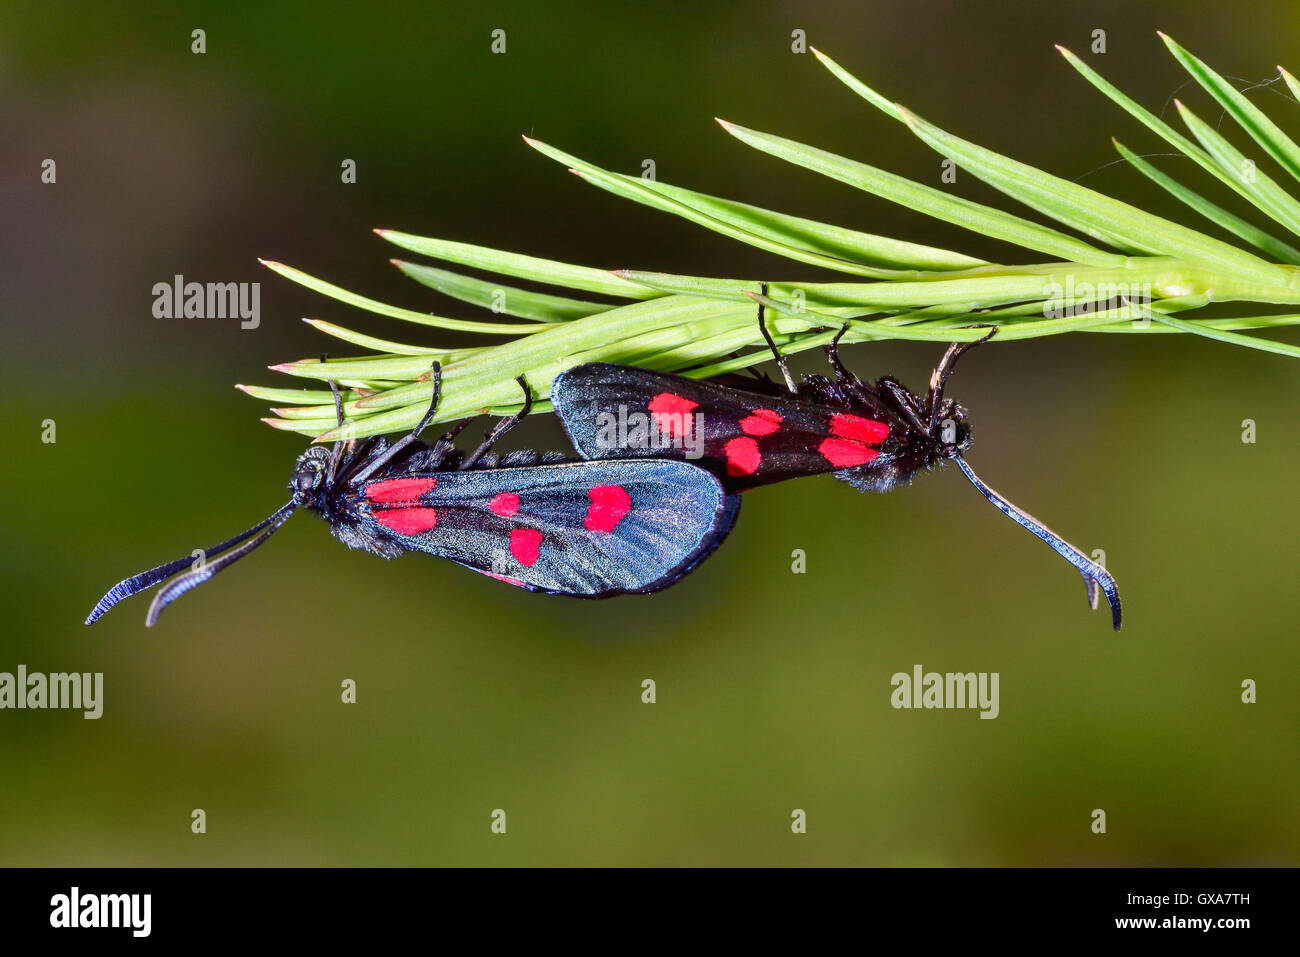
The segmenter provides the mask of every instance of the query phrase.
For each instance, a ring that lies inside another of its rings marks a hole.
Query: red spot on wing
[[[403,535],[416,535],[434,528],[437,523],[436,509],[424,507],[415,507],[376,511],[374,515],[375,521],[386,528]]]
[[[621,485],[603,485],[594,487],[587,492],[591,502],[586,515],[585,526],[589,531],[611,533],[631,509],[632,501],[630,495]]]
[[[756,440],[750,437],[737,437],[728,441],[724,447],[724,453],[726,458],[728,475],[748,475],[756,472],[761,461],[761,455]]]
[[[836,468],[845,468],[865,464],[875,459],[879,454],[878,450],[869,448],[859,442],[845,439],[827,438],[819,446],[819,452]]]
[[[504,492],[493,497],[489,504],[490,510],[499,516],[506,517],[512,517],[518,511],[520,499],[516,493]]]
[[[831,417],[830,428],[833,435],[863,443],[877,444],[883,441],[889,434],[888,426],[880,422],[855,415],[844,413],[836,413]]]
[[[376,482],[366,486],[366,497],[373,502],[399,502],[418,501],[422,495],[436,487],[438,481],[433,478],[422,477],[418,478],[401,478]]]
[[[740,422],[741,429],[746,435],[755,436],[765,436],[776,432],[783,420],[782,416],[774,410],[762,408],[756,410]]]
[[[540,545],[543,539],[542,533],[534,529],[520,528],[512,530],[510,537],[510,550],[515,559],[525,566],[530,567],[538,560]]]
[[[496,573],[484,571],[483,574],[494,579],[501,581],[520,587],[526,587],[525,583],[518,579]]]
[[[698,403],[671,393],[659,393],[647,404],[658,432],[672,436],[682,435],[684,431],[684,417],[697,407]]]

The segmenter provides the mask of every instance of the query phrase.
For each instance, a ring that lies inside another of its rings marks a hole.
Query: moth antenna
[[[977,476],[961,456],[953,456],[956,462],[970,482],[999,510],[1047,544],[1080,572],[1084,579],[1090,606],[1095,610],[1098,606],[1099,591],[1105,594],[1111,609],[1114,630],[1119,631],[1121,626],[1122,610],[1117,584],[1108,571],[1055,533],[1037,519],[1020,509],[986,484]]]
[[[195,560],[191,554],[138,574],[116,584],[98,601],[85,621],[86,625],[93,624],[117,603],[153,586],[190,566]],[[204,555],[217,555],[255,535],[274,521],[285,508],[281,508],[277,512],[231,539],[203,551]]]
[[[155,624],[164,608],[174,600],[193,588],[205,582],[225,568],[236,562],[262,545],[283,525],[298,507],[297,501],[290,501],[270,517],[265,524],[269,526],[255,538],[245,544],[198,569],[178,577],[155,595],[147,614],[146,625],[151,627]]]

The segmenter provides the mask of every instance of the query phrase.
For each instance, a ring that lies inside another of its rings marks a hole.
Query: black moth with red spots
[[[834,380],[809,375],[790,392],[782,392],[767,381],[753,380],[743,388],[608,363],[588,363],[563,372],[552,386],[552,402],[579,454],[592,459],[640,457],[690,460],[716,473],[730,493],[826,471],[862,490],[885,492],[911,481],[915,474],[968,447],[970,438],[963,409],[951,400],[944,401],[942,420],[951,431],[951,443],[931,433],[889,394],[842,373]],[[625,429],[630,441],[619,441],[615,428],[620,409],[625,417],[638,415],[651,427],[638,433]],[[891,380],[880,381],[893,383],[901,395],[912,396]]]
[[[759,322],[784,377],[785,389],[767,379],[745,380],[728,376],[731,385],[606,363],[588,363],[563,372],[552,385],[551,401],[577,451],[586,459],[601,460],[635,457],[693,461],[715,473],[730,493],[803,476],[829,472],[862,491],[886,492],[908,483],[920,472],[953,460],[977,489],[998,509],[1045,542],[1083,575],[1090,607],[1097,608],[1100,591],[1108,597],[1115,631],[1120,629],[1122,613],[1117,586],[1112,576],[1101,566],[982,482],[962,457],[972,442],[964,408],[942,392],[957,359],[976,342],[951,346],[932,375],[927,395],[913,393],[890,376],[871,383],[861,381],[840,363],[834,341],[827,349],[835,378],[811,375],[796,384],[767,332],[760,303]]]
[[[289,484],[293,498],[262,523],[206,552],[206,563],[194,569],[188,556],[123,581],[103,596],[85,622],[91,624],[122,599],[178,575],[156,594],[145,621],[151,626],[166,605],[262,544],[299,508],[317,512],[328,522],[331,532],[346,545],[389,559],[414,550],[445,558],[527,590],[591,598],[656,591],[677,581],[719,545],[734,523],[740,499],[726,494],[720,482],[707,471],[686,463],[668,461],[574,462],[557,453],[513,452],[499,458],[488,449],[527,412],[530,395],[526,385],[524,411],[499,422],[475,452],[465,455],[450,442],[470,418],[430,447],[416,439],[436,411],[441,370],[434,366],[434,401],[416,431],[392,444],[381,438],[326,447],[312,444],[299,458]]]

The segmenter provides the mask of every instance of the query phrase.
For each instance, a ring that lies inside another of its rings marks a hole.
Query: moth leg
[[[760,302],[758,306],[758,323],[760,331],[770,350],[791,394],[797,394],[797,387],[791,375],[786,358],[778,351],[773,338],[766,326],[765,319],[765,306]],[[767,282],[761,282],[761,293],[765,298],[768,294],[768,286]]]
[[[942,400],[944,387],[952,373],[958,360],[970,350],[987,342],[995,336],[998,331],[998,326],[992,326],[989,332],[980,339],[968,342],[950,344],[940,362],[933,372],[930,381],[928,401],[930,428],[932,432],[937,421],[939,406]]]
[[[749,365],[742,370],[747,374],[759,382],[769,387],[774,385],[772,378],[754,365]],[[739,359],[747,354],[741,350],[736,350],[727,354],[727,358],[734,359]],[[748,353],[752,356],[755,353]]]
[[[473,415],[463,419],[440,437],[434,445],[432,451],[432,458],[430,467],[436,470],[454,450],[453,439],[465,428],[478,417]]]
[[[419,436],[435,416],[440,397],[441,383],[441,365],[436,361],[432,365],[433,379],[433,391],[429,408],[411,433],[401,438],[367,466],[349,480],[349,485],[359,485],[378,471],[409,445],[417,441]]]
[[[458,465],[458,470],[465,470],[473,467],[492,447],[500,439],[530,413],[532,402],[532,394],[522,374],[514,380],[520,385],[524,395],[523,405],[518,412],[501,419],[486,436],[483,442],[467,457]]]
[[[926,424],[921,420],[925,410],[917,409],[914,403],[910,392],[892,379],[886,378],[878,382],[878,387],[888,391],[899,409],[916,429],[923,433],[927,432]]]
[[[478,417],[476,416],[470,416],[463,419],[440,437],[439,441],[449,443],[466,427]]]
[[[334,443],[332,449],[326,477],[327,485],[335,480],[336,473],[344,450],[344,442],[340,440]],[[336,413],[337,427],[342,427],[345,421],[343,410],[342,396],[337,381],[329,378],[328,383],[333,395],[333,400]],[[326,360],[326,355],[322,353],[321,358],[322,363]]]
[[[764,373],[753,366],[749,366],[744,370],[756,379],[767,384],[771,385],[771,379]],[[734,351],[728,354],[728,358],[738,359],[743,354],[739,351]]]
[[[851,327],[851,323],[846,322],[832,340],[826,348],[826,353],[835,373],[837,382],[855,378],[845,367],[839,357],[838,350],[839,341]]]

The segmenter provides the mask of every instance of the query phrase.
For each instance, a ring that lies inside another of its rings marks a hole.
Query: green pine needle
[[[1114,146],[1132,168],[1250,250],[994,152],[935,126],[868,86],[819,50],[816,59],[850,89],[971,175],[1058,225],[1053,227],[790,139],[719,120],[726,133],[762,152],[922,213],[1053,261],[998,265],[966,254],[828,224],[602,168],[527,136],[527,144],[604,191],[679,217],[789,262],[844,273],[852,281],[812,283],[766,275],[739,279],[600,268],[390,230],[375,230],[385,241],[434,260],[487,274],[487,278],[394,258],[394,265],[427,289],[492,313],[492,319],[456,319],[374,301],[277,262],[265,264],[287,278],[352,307],[424,328],[511,338],[502,343],[450,348],[378,338],[323,319],[305,320],[324,333],[370,352],[355,357],[283,363],[270,368],[318,384],[311,389],[237,388],[274,406],[267,424],[326,442],[410,430],[431,401],[433,363],[441,363],[443,390],[435,423],[475,414],[507,414],[521,406],[516,377],[525,376],[539,412],[549,410],[549,385],[561,371],[584,362],[609,360],[703,378],[744,369],[771,358],[756,321],[759,302],[768,308],[766,325],[781,354],[792,354],[825,345],[842,329],[844,342],[898,339],[940,344],[982,338],[990,324],[1000,327],[995,343],[1068,333],[1193,334],[1259,351],[1300,358],[1300,347],[1240,332],[1300,325],[1300,313],[1260,314],[1258,304],[1300,307],[1300,250],[1289,241],[1300,234],[1300,201],[1257,165],[1268,162],[1300,181],[1300,147],[1258,107],[1198,58],[1161,33],[1168,50],[1260,152],[1259,164],[1181,102],[1176,104],[1191,140],[1125,95],[1071,52],[1058,46],[1066,61],[1092,85],[1200,169],[1292,235],[1282,239],[1208,199],[1116,141]],[[1204,316],[1199,309],[1221,303],[1256,304],[1239,314]],[[343,389],[344,425],[337,423],[329,379]],[[1279,66],[1279,75],[1299,101],[1300,82]],[[557,291],[540,293],[517,283],[540,283]]]

